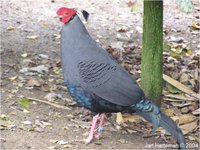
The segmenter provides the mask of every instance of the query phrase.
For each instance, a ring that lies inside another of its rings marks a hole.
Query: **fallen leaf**
[[[193,112],[194,111],[199,108],[199,102],[196,101],[192,102],[193,103],[189,106],[189,110]]]
[[[168,40],[168,42],[175,42],[180,43],[184,41],[184,39],[185,38],[181,37],[170,36]],[[175,45],[174,47],[176,47]]]
[[[24,74],[28,72],[30,70],[26,67],[21,69],[20,70],[19,72],[21,73],[25,73]]]
[[[169,92],[174,94],[181,93],[181,91],[179,90],[174,86],[170,84],[166,84],[167,89]]]
[[[143,28],[139,26],[136,26],[135,30],[136,28],[136,32],[137,30],[141,35],[143,32]]]
[[[7,27],[7,31],[13,31],[14,29],[14,27]]]
[[[189,82],[192,86],[194,88],[196,84],[194,79],[190,79]]]
[[[183,107],[191,105],[192,102],[190,101],[187,101],[179,103],[177,102],[171,102],[172,105],[176,107]]]
[[[24,58],[25,58],[29,55],[25,52],[24,53],[20,55]]]
[[[49,56],[44,54],[39,54],[39,57],[46,59],[49,59]]]
[[[134,4],[135,6],[135,2],[130,1],[128,2],[127,3],[128,7],[133,7]]]
[[[0,139],[1,143],[7,142],[6,141],[6,139],[2,137],[0,137]]]
[[[123,120],[124,120],[125,123],[127,121],[132,122],[138,122],[140,120],[145,120],[143,118],[137,115],[127,115],[129,116],[124,116]]]
[[[141,8],[143,4],[142,1],[133,0],[135,1],[132,1],[134,2],[130,1],[126,4],[132,9],[129,11],[134,12],[139,11],[137,10]]]
[[[52,126],[52,124],[48,122],[44,121],[41,121],[42,123],[45,127],[48,126]]]
[[[4,129],[10,129],[14,127],[15,126],[13,122],[9,120],[1,120],[0,122],[0,126],[5,127],[2,129],[6,128]]]
[[[178,120],[179,125],[186,124],[194,121],[198,118],[191,114],[184,114],[186,115],[177,116],[172,117],[173,119]],[[177,119],[174,118],[176,117]]]
[[[181,94],[168,94],[168,93],[163,95],[166,97],[172,98],[172,101],[183,101],[181,100],[188,101],[192,101],[196,100],[192,97],[187,97],[189,96],[186,97],[185,95]],[[164,100],[166,100],[165,98]]]
[[[194,122],[190,122],[192,123],[185,124],[181,126],[179,126],[183,133],[185,135],[194,130],[198,125],[196,121]]]
[[[115,49],[124,49],[122,48],[123,42],[120,42],[116,41],[118,42],[112,42],[110,46]]]
[[[175,112],[174,109],[164,109],[163,111],[166,115],[171,117],[174,116]]]
[[[191,113],[194,115],[199,115],[200,113],[200,108],[197,109]]]
[[[33,78],[30,78],[27,82],[27,86],[40,86],[40,85],[39,81]]]
[[[59,145],[65,145],[69,143],[70,142],[66,141],[61,140],[57,142]]]
[[[63,148],[71,148],[73,146],[69,144],[65,144],[64,146],[63,144]]]
[[[174,49],[176,48],[172,48],[170,51],[170,55],[174,58],[181,58],[183,54],[182,53],[181,54],[182,50],[181,48]]]
[[[13,112],[8,113],[11,115],[17,115],[17,112],[11,111]]]
[[[12,81],[16,80],[18,76],[16,75],[17,76],[9,77],[10,81]]]
[[[137,131],[131,129],[127,129],[128,133],[132,134],[133,133],[137,133]]]
[[[200,24],[198,23],[193,23],[192,26],[193,29],[199,30],[200,28]]]
[[[116,28],[117,32],[126,32],[127,31],[127,27],[123,26],[124,27],[120,27]]]
[[[53,37],[56,39],[60,39],[61,37],[61,35],[59,34],[53,34]]]
[[[48,79],[48,82],[53,82],[54,80],[55,79],[52,78]]]
[[[33,36],[28,36],[25,38],[29,39],[34,40],[38,38],[38,36],[36,35],[31,35]]]
[[[1,120],[9,120],[7,115],[3,114],[0,115]]]
[[[50,140],[50,142],[54,144],[58,142],[58,140]]]
[[[61,68],[55,67],[54,66],[53,71],[55,74],[61,74],[62,70]]]
[[[50,149],[57,149],[57,147],[55,146],[50,146],[46,148]]]
[[[188,136],[188,139],[192,141],[195,141],[197,138],[194,136]]]
[[[66,126],[67,127],[63,127],[64,130],[69,130],[70,128]]]
[[[132,39],[126,36],[122,36],[121,34],[117,34],[117,40],[123,42],[130,42]],[[113,46],[117,45],[116,42],[113,42]],[[119,45],[118,48],[120,45],[119,43]]]
[[[50,88],[48,84],[42,84],[41,89],[46,92],[51,90],[50,89]]]
[[[119,139],[121,140],[117,140],[122,144],[125,144],[126,142],[126,140],[124,139]]]
[[[18,89],[12,89],[11,92],[12,94],[16,94],[18,91]]]
[[[27,125],[31,125],[32,124],[31,121],[27,121],[29,120],[25,121],[22,121],[23,124]]]
[[[183,107],[182,109],[181,107],[181,112],[184,114],[189,113],[190,109],[189,111],[189,107]]]
[[[180,80],[181,83],[185,83],[189,81],[190,80],[190,76],[188,74],[184,73],[182,73],[179,80]]]
[[[122,129],[121,126],[117,125],[114,127],[118,130],[121,130]]]
[[[123,118],[121,113],[120,112],[116,114],[116,122],[119,124],[123,123]]]
[[[54,101],[57,96],[56,93],[52,92],[50,93],[48,93],[44,98],[48,100],[49,101]]]
[[[163,75],[163,79],[169,83],[177,88],[182,91],[189,95],[190,95],[198,99],[200,99],[200,94],[194,92],[190,89],[179,82],[168,76],[164,74]]]
[[[49,24],[43,24],[43,27],[49,27]]]
[[[61,114],[57,113],[55,113],[54,117],[59,118],[63,118],[63,116]]]
[[[40,65],[36,67],[29,68],[30,71],[34,71],[40,73],[44,73],[49,71],[48,67],[47,67],[43,65]]]
[[[170,50],[170,46],[169,46],[168,42],[164,42],[163,44],[163,48],[165,51],[169,51]]]
[[[35,125],[36,125],[42,128],[45,128],[45,125],[39,120],[35,120]]]
[[[23,113],[28,113],[30,112],[26,109],[23,109]]]
[[[97,145],[101,145],[103,144],[98,141],[95,141],[94,144]]]

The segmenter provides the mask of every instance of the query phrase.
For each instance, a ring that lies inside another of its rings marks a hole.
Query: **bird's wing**
[[[110,102],[123,106],[129,106],[136,103],[141,100],[142,96],[143,96],[143,92],[137,84],[135,80],[121,67],[116,63],[109,63],[99,62],[94,60],[92,61],[82,61],[78,63],[79,73],[81,81],[81,85],[82,85],[84,89],[86,89],[96,95]]]

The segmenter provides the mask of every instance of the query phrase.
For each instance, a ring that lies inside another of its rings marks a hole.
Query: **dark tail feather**
[[[172,119],[161,112],[160,111],[160,115],[159,119],[160,117],[159,126],[160,126],[164,128],[166,130],[172,135],[179,145],[180,150],[181,149],[185,149],[185,139],[183,135],[181,130],[180,129]],[[143,117],[148,121],[152,123],[153,121],[151,119],[152,117],[151,116],[152,114],[147,112],[143,112],[139,111],[138,113],[137,111],[137,114]]]
[[[137,111],[136,113],[141,116],[145,118],[145,119],[153,124],[153,132],[160,126],[162,127],[170,133],[178,143],[180,149],[186,149],[185,146],[185,139],[182,133],[182,132],[175,122],[169,117],[164,114],[165,113],[160,112],[159,108],[154,104],[150,101],[146,99],[140,102],[138,106],[137,103],[134,107]]]
[[[160,114],[161,114],[160,126],[167,130],[176,140],[179,144],[179,146],[181,149],[185,149],[186,148],[185,145],[185,139],[182,132],[175,122],[172,119],[161,112]]]

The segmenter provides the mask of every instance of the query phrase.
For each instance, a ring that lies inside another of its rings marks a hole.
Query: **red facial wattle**
[[[64,24],[68,23],[73,16],[77,13],[77,11],[69,8],[63,7],[62,7],[58,9],[56,13],[57,13],[57,15],[61,16],[61,22],[65,23]]]

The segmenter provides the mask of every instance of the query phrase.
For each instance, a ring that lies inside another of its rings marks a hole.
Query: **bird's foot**
[[[93,119],[91,129],[88,137],[85,141],[85,143],[86,145],[92,142],[94,136],[96,139],[99,139],[101,135],[101,133],[102,133],[104,129],[103,126],[104,118],[104,114],[100,114],[100,116],[98,113],[97,115],[93,117]],[[97,125],[98,120],[100,120],[99,126],[97,130],[95,130]]]
[[[94,134],[96,135],[94,135],[96,139],[100,139],[101,135],[104,130],[104,128],[103,127],[99,127],[97,131],[98,132]]]
[[[88,138],[84,140],[84,143],[87,145],[91,143],[93,139],[93,136],[88,136]]]
[[[86,144],[92,143],[90,142],[94,139],[93,138],[95,131],[98,119],[99,119],[99,114],[97,114],[97,115],[93,117],[92,124],[88,138],[85,140],[85,144],[88,145]]]

